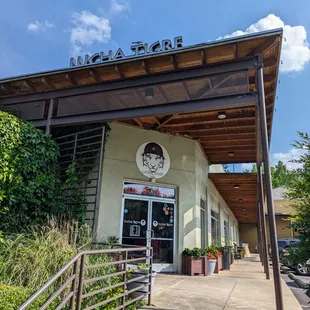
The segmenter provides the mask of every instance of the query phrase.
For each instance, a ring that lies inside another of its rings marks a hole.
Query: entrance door
[[[141,246],[148,246],[147,238],[149,234],[148,230],[149,222],[148,215],[149,217],[149,199],[124,198],[123,209],[123,217],[122,240],[122,244],[136,245]]]
[[[154,264],[161,264],[161,271],[171,272],[173,267],[174,249],[174,220],[175,204],[171,202],[165,201],[155,200],[151,200],[151,223],[152,236],[151,245],[153,248],[153,260]]]
[[[174,272],[174,228],[175,206],[175,202],[169,200],[157,198],[148,198],[126,195],[123,199],[123,217],[122,240],[122,244],[126,244],[142,246],[153,246],[153,270],[160,272]]]

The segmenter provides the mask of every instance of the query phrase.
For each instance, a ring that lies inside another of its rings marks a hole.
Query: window
[[[200,224],[201,230],[201,246],[203,249],[206,245],[206,204],[205,200],[201,199],[200,200],[200,216],[201,226]]]
[[[225,221],[224,219],[224,236],[226,245],[228,245],[229,241],[229,226],[228,221]]]
[[[211,230],[212,244],[216,244],[218,241],[218,236],[219,238],[218,231],[218,220],[219,216],[217,212],[213,210],[211,210]]]

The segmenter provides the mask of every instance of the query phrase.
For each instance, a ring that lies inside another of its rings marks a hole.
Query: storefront
[[[200,247],[209,244],[231,244],[239,242],[239,224],[254,224],[258,232],[261,249],[266,249],[266,227],[263,212],[266,194],[271,235],[273,267],[277,301],[277,305],[281,305],[280,277],[270,176],[269,149],[282,39],[282,29],[183,47],[183,37],[130,46],[134,54],[128,56],[121,50],[97,53],[93,55],[71,59],[69,68],[0,80],[0,106],[16,109],[22,119],[28,120],[58,140],[64,139],[61,145],[62,163],[75,162],[76,167],[81,167],[81,183],[86,189],[89,216],[88,220],[98,238],[110,236],[120,237],[122,243],[153,246],[154,251],[154,269],[164,272],[181,272],[181,254],[184,248]],[[257,163],[258,174],[241,174],[225,173],[221,164],[236,164]],[[261,256],[268,279],[269,275],[266,250],[262,250]],[[263,186],[262,163],[264,164],[265,187]]]
[[[213,202],[218,211],[219,204],[223,214],[229,214],[231,226],[238,225],[237,220],[208,178],[209,165],[200,147],[196,141],[181,137],[126,126],[119,124],[111,124],[111,130],[106,142],[103,163],[102,186],[101,191],[98,230],[100,237],[111,236],[120,236],[124,244],[153,245],[155,269],[170,272],[180,271],[180,265],[181,253],[185,247],[201,247],[204,242],[212,244],[211,229],[209,222]],[[222,214],[222,220],[219,224],[216,242],[224,244],[224,237],[221,233],[224,219]],[[230,244],[239,242],[231,235],[229,239]],[[201,213],[201,201],[205,202],[205,213]],[[223,172],[222,166],[216,166],[211,169]]]

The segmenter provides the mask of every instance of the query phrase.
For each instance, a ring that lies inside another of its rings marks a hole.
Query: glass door
[[[148,230],[149,220],[148,218],[149,214],[149,199],[128,198],[124,198],[123,203],[123,216],[122,239],[122,244],[136,245],[141,246],[148,246],[147,238],[149,238]]]
[[[160,198],[151,198],[139,197],[131,195],[124,195],[123,202],[123,212],[122,235],[122,244],[142,246],[153,246],[153,267],[155,271],[162,272],[174,272],[174,232],[175,210],[175,202],[167,199],[167,200]]]
[[[174,226],[175,206],[174,202],[151,200],[151,219],[150,223],[151,225],[152,237],[151,244],[153,248],[153,264],[165,264],[168,269],[168,265],[173,265],[174,251]]]

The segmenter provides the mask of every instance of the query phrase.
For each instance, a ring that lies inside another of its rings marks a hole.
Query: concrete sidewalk
[[[264,309],[268,310],[275,309],[275,300],[274,295],[273,280],[266,280],[261,263],[256,261],[254,256],[254,259],[248,259],[236,262],[231,267],[231,271],[223,271],[219,274],[206,277],[200,276],[191,277],[180,275],[169,275],[159,274],[156,278],[152,298],[152,309],[164,310],[173,309],[184,309],[188,310],[193,309],[208,309],[212,310],[223,309],[227,310],[238,309]],[[298,302],[283,280],[282,280],[285,310],[300,310],[302,309]],[[146,307],[143,309],[150,309]]]

